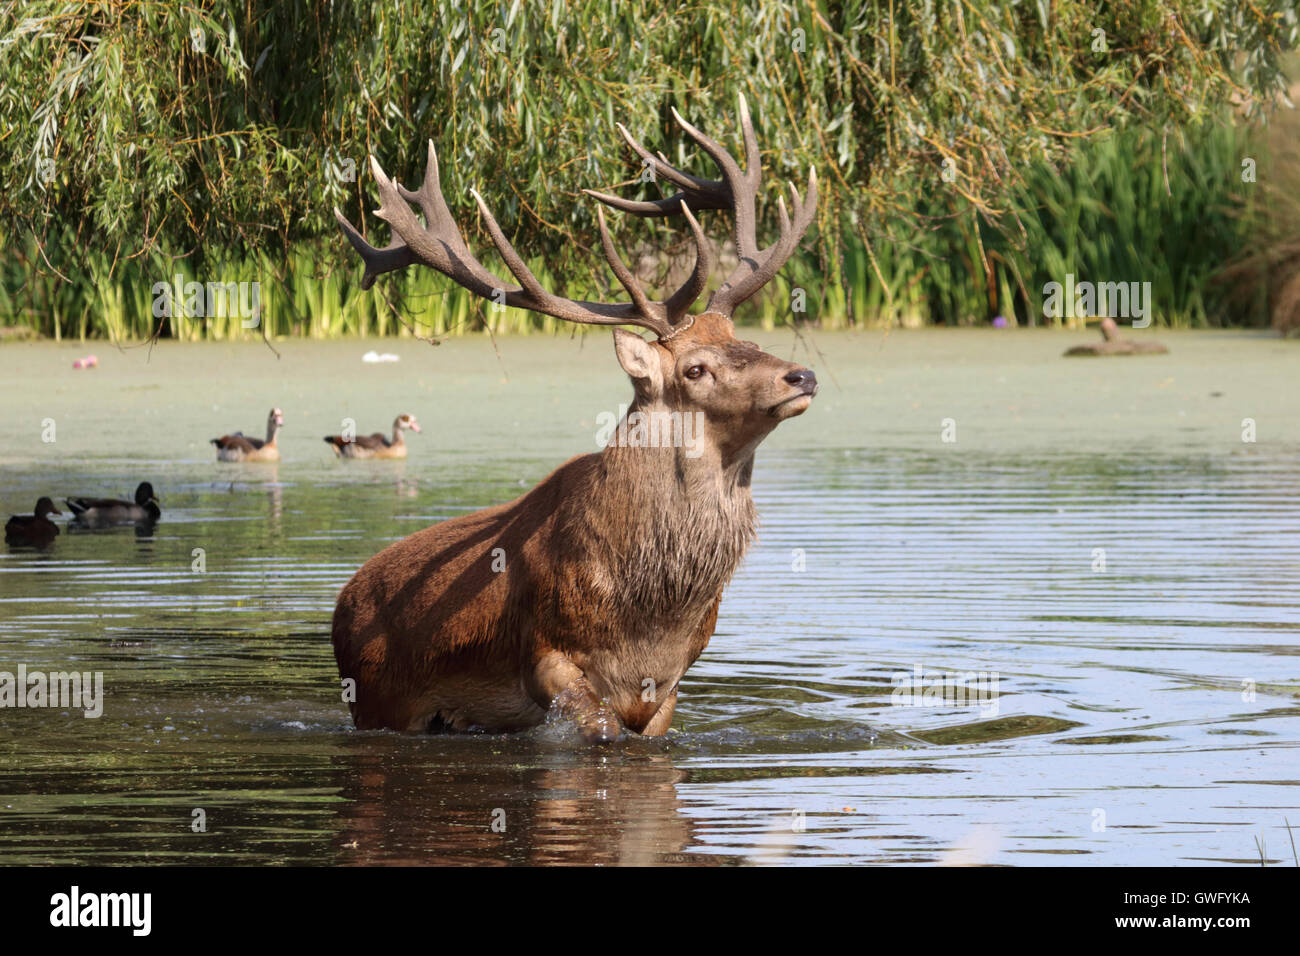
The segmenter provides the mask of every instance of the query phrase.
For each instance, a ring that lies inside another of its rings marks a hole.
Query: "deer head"
[[[778,199],[780,232],[773,244],[760,249],[756,236],[756,199],[761,179],[761,158],[744,96],[738,105],[747,165],[744,170],[726,149],[672,111],[675,121],[719,165],[721,180],[702,179],[671,166],[662,154],[652,155],[620,123],[616,128],[653,174],[679,190],[668,198],[638,202],[590,190],[583,191],[605,205],[642,217],[684,216],[697,246],[694,270],[681,286],[663,301],[651,301],[616,251],[601,209],[596,210],[602,247],[611,268],[632,301],[624,303],[587,302],[559,297],[545,290],[510,243],[478,193],[471,190],[493,242],[520,287],[502,281],[471,254],[441,192],[437,154],[431,141],[422,187],[414,192],[389,179],[372,155],[370,161],[382,202],[375,214],[392,227],[394,238],[386,248],[372,247],[336,208],[340,227],[366,264],[362,288],[369,288],[377,276],[415,264],[430,267],[484,298],[581,324],[640,327],[656,333],[654,342],[623,330],[615,330],[616,357],[633,382],[640,409],[702,413],[724,462],[746,456],[780,421],[806,411],[817,389],[814,372],[761,351],[755,344],[736,340],[731,318],[736,308],[771,280],[794,251],[816,214],[817,186],[815,170],[810,172],[804,198],[791,183],[791,209]],[[714,263],[712,253],[694,212],[707,209],[730,210],[738,265],[709,298],[704,312],[692,316],[689,311],[706,287]],[[423,225],[409,204],[420,207]]]

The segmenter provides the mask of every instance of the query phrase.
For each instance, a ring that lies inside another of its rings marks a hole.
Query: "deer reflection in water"
[[[676,787],[687,777],[666,753],[586,755],[569,753],[533,754],[527,762],[494,757],[481,761],[447,759],[443,769],[434,769],[403,747],[376,749],[371,736],[357,741],[366,751],[346,757],[347,772],[341,776],[343,808],[335,860],[340,863],[362,865],[516,864],[649,865],[725,862],[725,858],[687,853],[695,841],[695,821],[685,813]],[[466,752],[487,743],[481,739],[463,739]]]

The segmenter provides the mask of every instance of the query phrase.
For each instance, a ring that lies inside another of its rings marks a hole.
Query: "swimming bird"
[[[43,496],[37,501],[33,515],[11,515],[5,527],[5,541],[11,545],[48,545],[59,533],[59,527],[46,516],[50,514],[62,514],[49,497]]]
[[[102,526],[116,524],[139,523],[152,523],[157,521],[161,514],[159,503],[150,482],[141,482],[135,492],[134,503],[117,499],[102,499],[83,497],[75,497],[64,499],[73,514],[73,521],[81,525]]]
[[[1103,337],[1103,342],[1071,347],[1063,354],[1068,357],[1075,356],[1102,356],[1148,354],[1164,354],[1169,351],[1164,345],[1152,342],[1137,342],[1120,336],[1117,323],[1111,317],[1106,317],[1101,320],[1100,331]]]
[[[393,425],[393,435],[391,440],[381,433],[377,432],[367,436],[358,436],[350,440],[342,436],[325,436],[324,441],[330,445],[337,455],[348,458],[374,458],[403,459],[407,457],[407,448],[402,434],[407,428],[417,433],[422,430],[412,414],[402,414],[395,419]]]
[[[245,436],[242,431],[209,440],[217,447],[217,460],[229,462],[250,461],[278,461],[280,456],[276,442],[278,431],[284,422],[282,409],[273,407],[268,416],[267,425],[267,437],[265,441]]]

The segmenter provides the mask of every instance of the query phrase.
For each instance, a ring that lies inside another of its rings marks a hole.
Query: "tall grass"
[[[1084,320],[1043,316],[1043,286],[1068,275],[1096,282],[1151,282],[1154,324],[1173,327],[1269,324],[1267,296],[1244,297],[1223,279],[1244,250],[1260,246],[1262,217],[1275,218],[1283,203],[1257,183],[1300,182],[1298,151],[1265,151],[1259,133],[1225,120],[1180,131],[1127,128],[1080,143],[1060,165],[1040,160],[1029,167],[998,217],[979,216],[972,207],[949,200],[933,200],[879,225],[846,230],[842,260],[828,265],[807,254],[790,264],[762,304],[745,314],[769,326],[789,319],[789,289],[796,285],[810,292],[809,316],[832,328],[848,324],[979,324],[1000,315],[1023,325],[1065,324]],[[1295,247],[1294,226],[1274,244],[1278,254]],[[1257,159],[1256,183],[1243,182],[1243,160]]]
[[[0,316],[53,335],[142,336],[157,326],[148,304],[152,283],[181,272],[206,281],[258,281],[264,285],[264,329],[268,334],[451,334],[460,329],[545,329],[547,320],[491,311],[430,276],[388,277],[377,294],[362,295],[334,227],[332,205],[359,219],[373,197],[364,157],[372,152],[403,182],[415,182],[426,136],[434,136],[444,159],[443,186],[476,249],[492,247],[466,195],[476,185],[522,250],[543,260],[557,291],[587,298],[606,287],[593,211],[576,187],[633,187],[640,170],[612,128],[617,119],[685,168],[711,176],[711,164],[670,118],[675,107],[725,143],[737,143],[736,94],[747,96],[764,154],[763,222],[772,231],[780,182],[818,167],[824,198],[817,227],[779,286],[747,315],[765,323],[790,320],[789,283],[809,294],[808,318],[826,323],[980,321],[992,310],[1033,317],[1032,289],[1055,248],[1060,263],[1146,276],[1160,258],[1110,248],[1086,229],[1132,227],[1132,240],[1150,239],[1154,179],[1132,180],[1129,200],[1105,178],[1126,173],[1092,144],[1132,123],[1179,130],[1213,118],[1229,102],[1255,112],[1286,86],[1280,58],[1300,40],[1295,0],[1162,0],[1015,2],[1004,0],[703,0],[666,11],[662,3],[466,0],[323,3],[306,0],[103,3],[30,0],[0,6],[0,277]],[[1215,321],[1213,301],[1196,302],[1203,264],[1193,255],[1161,290],[1173,321]],[[249,334],[237,324],[215,317],[163,327],[181,339]],[[1119,156],[1163,171],[1166,150],[1119,141]],[[1189,211],[1207,206],[1188,190]]]
[[[1247,129],[1224,122],[1170,134],[1142,129],[1120,130],[1080,143],[1061,165],[1040,161],[1027,168],[1008,205],[995,220],[947,197],[930,199],[884,223],[840,221],[839,258],[825,257],[826,243],[808,243],[760,298],[742,308],[737,320],[769,327],[808,320],[828,329],[856,325],[979,324],[999,314],[1028,325],[1068,320],[1042,318],[1042,287],[1072,272],[1079,280],[1151,282],[1156,324],[1180,327],[1268,324],[1267,295],[1245,300],[1219,279],[1225,265],[1259,242],[1259,200],[1252,184],[1242,183],[1242,158],[1258,154],[1261,181],[1297,174],[1269,166]],[[513,309],[499,310],[429,269],[413,268],[383,277],[370,291],[360,289],[361,267],[342,239],[299,241],[283,259],[266,251],[244,256],[215,252],[199,257],[172,258],[158,252],[115,263],[105,251],[86,250],[76,273],[65,277],[46,265],[36,244],[0,238],[0,324],[22,326],[49,337],[141,339],[157,333],[184,340],[250,337],[445,336],[470,333],[517,334],[554,331],[565,323]],[[245,330],[238,314],[165,320],[154,317],[154,283],[181,280],[259,283],[262,327]],[[603,299],[614,296],[602,258],[594,253],[576,273],[558,277],[542,257],[529,263],[544,284],[573,297]],[[792,309],[794,291],[802,289],[806,311]],[[1278,161],[1296,163],[1296,151],[1278,153]]]
[[[264,252],[252,256],[210,255],[200,264],[159,254],[115,264],[105,251],[86,251],[81,271],[69,277],[32,265],[41,259],[39,247],[0,240],[0,326],[23,327],[48,338],[104,338],[114,341],[142,340],[157,335],[186,341],[273,337],[334,338],[352,336],[416,336],[435,338],[477,332],[512,334],[555,331],[563,323],[513,308],[494,310],[492,305],[430,270],[414,269],[388,276],[369,291],[361,290],[359,264],[318,243],[299,243],[283,263]],[[213,316],[155,316],[156,283],[177,284],[257,282],[260,305],[259,324],[250,330],[238,309],[228,308]],[[543,283],[553,288],[558,284],[541,261],[530,264]]]

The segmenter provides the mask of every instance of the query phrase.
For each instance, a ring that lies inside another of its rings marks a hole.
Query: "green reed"
[[[1042,318],[1042,286],[1072,272],[1079,280],[1152,282],[1155,323],[1174,327],[1268,324],[1266,295],[1245,302],[1223,278],[1224,266],[1260,243],[1259,204],[1252,184],[1242,182],[1242,157],[1259,156],[1258,178],[1296,177],[1296,152],[1281,153],[1272,167],[1248,130],[1225,122],[1171,133],[1142,129],[1119,130],[1081,142],[1061,165],[1040,162],[1028,168],[999,217],[977,215],[969,205],[937,192],[907,213],[883,222],[841,225],[838,257],[825,256],[826,242],[808,242],[758,300],[744,306],[737,320],[769,328],[804,320],[827,329],[859,325],[981,324],[999,313],[1022,324],[1064,323]],[[417,268],[382,277],[371,290],[362,290],[360,263],[340,239],[298,241],[286,256],[210,252],[202,257],[172,258],[158,252],[115,263],[106,251],[86,250],[72,275],[47,268],[36,245],[0,238],[0,325],[22,326],[47,337],[142,339],[157,333],[184,340],[272,337],[424,336],[555,332],[564,323],[510,308],[500,310],[430,270]],[[155,316],[155,283],[176,281],[259,283],[262,326],[246,329],[239,314],[162,318]],[[595,255],[561,279],[540,256],[529,263],[545,286],[576,298],[607,299],[612,295],[602,259]],[[804,312],[794,310],[796,292],[805,300]]]

